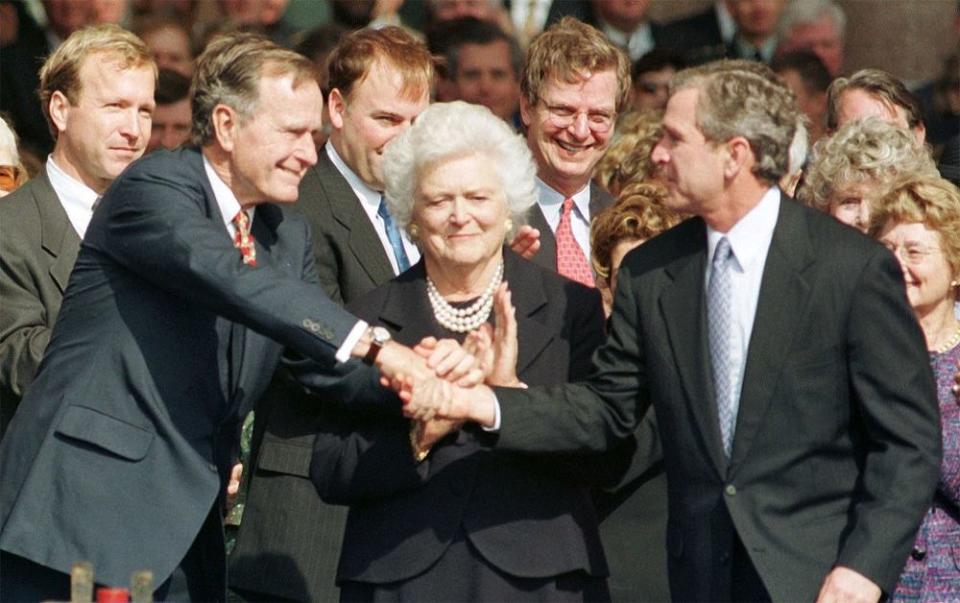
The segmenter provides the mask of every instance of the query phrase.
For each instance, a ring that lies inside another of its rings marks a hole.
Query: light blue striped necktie
[[[731,265],[734,258],[728,238],[724,237],[718,242],[713,258],[707,293],[707,309],[709,345],[719,423],[723,446],[726,457],[730,458],[738,408],[738,400],[734,399],[735,395],[731,351],[733,320],[731,272]]]
[[[401,273],[407,270],[410,266],[400,232],[393,220],[386,205],[385,199],[381,194],[378,210],[378,214],[384,223],[386,233],[398,266],[398,271]]]

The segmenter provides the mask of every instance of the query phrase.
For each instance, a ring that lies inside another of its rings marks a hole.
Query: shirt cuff
[[[337,351],[335,357],[337,361],[343,363],[350,359],[352,351],[356,346],[368,327],[368,323],[360,319],[348,334],[343,343]]]
[[[495,411],[494,423],[492,427],[481,426],[483,431],[493,433],[498,432],[501,426],[501,413],[499,401],[496,397],[496,395],[494,392],[494,413]]]

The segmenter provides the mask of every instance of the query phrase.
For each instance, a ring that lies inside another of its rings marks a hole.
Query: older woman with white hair
[[[850,122],[839,128],[832,136],[822,139],[815,144],[797,196],[801,201],[830,214],[840,221],[865,232],[869,226],[871,205],[888,191],[892,183],[902,174],[938,176],[935,164],[926,149],[917,144],[912,134],[901,128],[876,118]]]
[[[584,482],[603,474],[588,462],[520,457],[484,449],[482,430],[433,423],[423,434],[400,415],[398,402],[396,417],[386,418],[330,411],[315,444],[311,475],[321,496],[329,502],[351,505],[337,574],[343,600],[381,601],[386,600],[557,601],[607,599],[606,568],[593,507]],[[507,385],[560,383],[585,377],[591,354],[604,337],[600,294],[521,258],[504,246],[536,199],[533,159],[522,139],[484,107],[458,102],[431,105],[385,152],[383,167],[390,212],[420,246],[422,261],[349,308],[359,316],[390,331],[395,339],[414,346],[427,336],[464,341],[484,359],[488,383]],[[429,448],[434,430],[444,435]]]
[[[16,137],[12,129],[4,119],[0,116],[0,197],[7,195],[27,181],[27,174],[20,160]]]

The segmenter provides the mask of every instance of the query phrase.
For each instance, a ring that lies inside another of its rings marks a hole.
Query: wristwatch
[[[386,328],[379,326],[374,326],[369,329],[370,340],[370,344],[367,352],[363,359],[364,363],[371,366],[373,365],[382,347],[388,343],[392,338],[391,334]]]

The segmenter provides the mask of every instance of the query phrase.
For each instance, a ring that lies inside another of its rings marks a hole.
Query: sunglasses
[[[20,176],[20,169],[18,166],[0,165],[0,190],[11,192],[17,187],[17,183]]]

